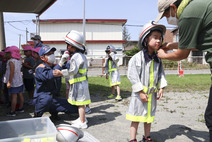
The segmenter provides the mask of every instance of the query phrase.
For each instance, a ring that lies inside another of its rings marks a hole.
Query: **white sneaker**
[[[88,126],[86,122],[82,123],[81,121],[79,122],[71,125],[71,126],[81,129],[86,129]]]
[[[90,114],[91,112],[91,111],[90,107],[85,107],[85,113]]]
[[[71,124],[75,124],[81,122],[80,117],[78,118],[77,119],[70,122]],[[85,122],[87,125],[88,121],[87,118],[85,118]]]

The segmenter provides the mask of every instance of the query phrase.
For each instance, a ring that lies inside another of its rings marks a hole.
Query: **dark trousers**
[[[211,85],[210,92],[208,102],[208,104],[206,108],[205,115],[206,126],[208,127],[209,131],[210,138],[210,142],[212,142],[212,87]]]
[[[49,113],[54,114],[58,112],[73,113],[78,113],[78,107],[70,104],[67,99],[61,98],[53,98],[52,96],[48,95],[42,95],[38,96],[38,97],[34,99],[35,109],[35,114],[38,114],[38,116],[43,116],[41,115],[45,112],[51,112]]]

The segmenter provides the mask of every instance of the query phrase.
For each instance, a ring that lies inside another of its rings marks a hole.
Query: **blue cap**
[[[56,48],[55,47],[51,47],[47,45],[43,45],[39,51],[39,56],[42,56],[46,54],[51,51],[56,51]]]

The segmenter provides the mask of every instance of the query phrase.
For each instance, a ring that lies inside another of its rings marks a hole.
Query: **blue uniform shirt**
[[[52,68],[46,64],[44,63],[42,63],[46,66],[44,67],[38,67],[35,72],[35,82],[36,86],[35,90],[34,95],[35,98],[39,96],[40,95],[51,95],[57,93],[58,88],[61,82],[59,82],[59,80],[53,76],[53,70],[56,69],[61,70],[62,68],[58,65],[57,65]]]

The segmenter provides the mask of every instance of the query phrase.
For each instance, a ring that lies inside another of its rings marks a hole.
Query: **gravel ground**
[[[155,142],[205,142],[209,141],[208,130],[204,122],[204,112],[207,104],[208,98],[208,92],[194,93],[183,93],[171,92],[167,93],[165,92],[163,97],[158,103],[157,111],[156,115],[155,120],[152,124],[151,131],[151,135]],[[115,102],[114,99],[108,99],[100,94],[96,94],[92,95],[92,103],[90,106],[92,110],[92,114],[85,114],[89,122],[88,125],[89,125],[88,129],[82,130],[87,132],[93,136],[101,142],[127,142],[130,137],[130,121],[126,120],[125,116],[129,101],[130,97],[130,92],[123,92],[124,99],[119,102]],[[26,118],[31,118],[33,115],[33,107],[25,105],[25,112],[17,115],[16,117],[6,117],[5,114],[8,109],[5,105],[0,105],[1,112],[0,115],[0,121],[19,119]],[[53,121],[55,125],[66,123],[70,124],[70,121],[75,119],[79,116],[61,113],[60,112],[61,121]],[[143,135],[143,124],[140,124],[138,130],[137,139],[140,141]],[[44,116],[49,116],[49,113],[45,113]]]

